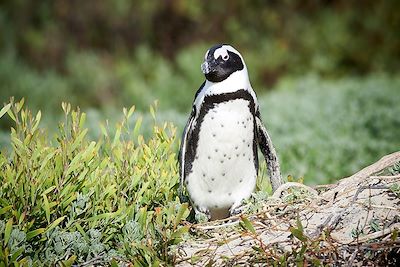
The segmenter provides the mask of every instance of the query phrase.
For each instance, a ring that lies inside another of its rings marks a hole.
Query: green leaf
[[[188,207],[188,203],[185,203],[181,205],[177,215],[175,219],[174,226],[175,229],[176,227],[180,222],[184,214]]]
[[[101,131],[105,137],[108,137],[108,135],[107,131],[105,127],[102,123],[99,124]]]
[[[4,236],[4,246],[7,246],[7,244],[9,240],[11,234],[13,223],[13,218],[10,218],[7,222],[5,227]]]
[[[134,112],[135,110],[135,106],[133,105],[129,110],[127,116],[127,118],[130,118]]]
[[[13,146],[14,144],[15,146],[16,147],[18,151],[22,151],[26,152],[26,148],[23,143],[22,141],[17,138],[13,136],[11,138]]]
[[[43,171],[43,170],[46,166],[49,160],[52,159],[57,152],[58,151],[54,151],[52,152],[46,156],[46,157],[42,162],[41,166],[39,170],[40,172]]]
[[[98,147],[96,149],[96,142],[92,141],[82,154],[82,160],[85,162],[89,161],[94,155],[97,151]]]
[[[82,154],[85,152],[83,151],[82,151],[76,155],[72,160],[69,165],[67,170],[65,174],[65,177],[69,177],[68,176],[79,168],[81,167],[82,159]]]
[[[120,138],[121,131],[121,127],[118,127],[116,131],[112,145],[112,147],[115,147],[118,142],[119,142]]]
[[[22,247],[20,248],[13,252],[13,253],[11,257],[10,262],[15,262],[20,255],[26,250],[24,249],[26,248]]]
[[[297,228],[302,232],[303,232],[303,225],[302,224],[299,216],[297,216],[296,221]]]
[[[50,223],[50,207],[48,199],[46,195],[47,194],[42,194],[43,200],[43,207],[45,211],[45,214],[47,222]]]
[[[12,208],[12,205],[8,205],[10,206],[6,206],[0,209],[0,215],[4,214]]]
[[[91,217],[86,220],[88,221],[98,221],[102,219],[110,219],[114,218],[120,214],[122,212],[119,210],[115,212],[104,213],[97,215]]]
[[[16,118],[12,111],[10,110],[8,110],[7,113],[14,122],[16,122]]]
[[[11,106],[11,103],[8,104],[1,109],[0,112],[0,118],[6,113],[8,112]]]
[[[88,131],[88,129],[84,129],[76,138],[70,149],[70,151],[75,151],[78,146],[81,145],[83,139],[87,133]]]
[[[24,220],[26,216],[26,211],[25,211],[23,212],[22,212],[19,218],[18,223],[19,224],[21,224]]]
[[[290,227],[290,231],[292,234],[294,236],[300,240],[300,241],[305,242],[307,241],[307,238],[305,237],[303,232],[296,228],[292,227]]]
[[[261,253],[265,253],[265,251],[260,247],[256,246],[252,246],[252,249],[256,251]]]
[[[75,261],[77,257],[76,255],[71,255],[73,256],[69,257],[70,258],[61,262],[62,266],[69,267],[71,267]]]
[[[33,238],[39,235],[44,232],[45,232],[46,229],[44,228],[40,228],[36,229],[27,233],[26,236],[26,238],[28,241]]]
[[[21,102],[16,103],[17,111],[17,112],[21,112],[20,111],[22,108],[25,102],[25,98],[23,98],[19,101]]]
[[[89,241],[90,240],[88,235],[87,234],[78,222],[77,222],[74,224],[77,229],[81,234],[88,243]]]
[[[118,267],[118,265],[117,261],[113,258],[110,263],[110,266],[113,267]]]
[[[303,245],[299,253],[300,255],[304,256],[304,252],[305,253],[307,249],[307,245]]]
[[[396,228],[395,228],[392,233],[391,235],[391,239],[392,241],[396,241],[399,235],[399,230]]]
[[[155,118],[155,111],[153,106],[151,104],[150,109],[150,113],[153,119],[155,120],[156,116]]]
[[[156,260],[152,262],[151,266],[154,267],[159,267],[160,265],[160,261],[156,259]]]
[[[138,117],[135,124],[133,131],[133,134],[134,140],[137,136],[138,138],[139,130],[140,130],[143,118],[142,117]]]
[[[37,114],[35,119],[35,123],[33,127],[32,128],[32,132],[35,132],[40,122],[41,118],[41,111],[39,110]]]
[[[82,129],[86,120],[86,113],[82,113],[80,119],[79,124],[79,128]]]
[[[241,219],[241,225],[244,229],[249,231],[254,234],[256,234],[256,232],[252,224],[247,218],[248,217],[242,216]]]
[[[311,263],[311,266],[322,266],[321,261],[317,258],[312,258],[311,261],[312,265]]]
[[[182,226],[184,227],[180,227],[178,230],[174,231],[172,235],[171,236],[171,240],[173,241],[172,244],[176,244],[180,242],[182,240],[182,236],[186,233],[188,232],[189,228],[188,226]]]
[[[15,266],[29,266],[28,262],[29,263],[31,263],[31,259],[28,259],[28,257],[26,257],[22,258],[22,259],[18,261],[18,265]]]
[[[54,186],[51,186],[45,190],[42,194],[42,195],[46,195],[52,191],[57,187],[53,185]]]
[[[143,227],[146,225],[148,212],[147,211],[147,206],[143,207],[142,207],[139,212],[139,220],[138,220],[140,225]]]
[[[59,218],[54,221],[49,225],[47,227],[45,232],[48,232],[54,228],[62,222],[66,217],[67,216],[63,216]]]
[[[371,219],[369,223],[370,225],[371,230],[374,232],[380,231],[381,229],[380,225],[379,224],[379,219],[375,218]]]

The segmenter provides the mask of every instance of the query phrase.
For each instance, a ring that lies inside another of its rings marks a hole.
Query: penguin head
[[[243,58],[237,50],[231,46],[226,44],[219,44],[215,45],[208,50],[205,55],[205,61],[201,65],[201,69],[205,76],[207,80],[214,83],[223,81],[228,78],[232,74],[245,69],[245,64]]]

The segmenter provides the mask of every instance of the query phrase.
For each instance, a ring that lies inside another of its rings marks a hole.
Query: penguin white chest
[[[216,104],[204,117],[201,123],[196,153],[191,172],[187,178],[187,188],[191,198],[195,205],[202,209],[221,209],[239,206],[242,200],[249,197],[255,188],[257,172],[255,165],[254,150],[253,144],[254,140],[254,117],[250,111],[249,105],[249,101],[244,99],[236,99]]]

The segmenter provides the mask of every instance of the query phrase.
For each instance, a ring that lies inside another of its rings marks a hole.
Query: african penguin
[[[270,138],[261,120],[257,99],[250,83],[246,65],[240,53],[232,46],[224,44],[211,47],[205,54],[205,60],[200,67],[206,79],[196,93],[191,113],[183,133],[179,154],[180,176],[180,192],[185,185],[196,215],[202,214],[211,220],[225,218],[233,214],[237,214],[243,200],[249,198],[255,188],[258,169],[258,158],[257,147],[259,146],[266,160],[273,190],[275,191],[282,183],[278,160]]]

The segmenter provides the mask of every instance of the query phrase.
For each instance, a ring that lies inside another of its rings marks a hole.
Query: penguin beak
[[[206,61],[204,61],[201,65],[201,69],[203,73],[203,74],[207,74],[211,72],[211,68],[210,64]]]

